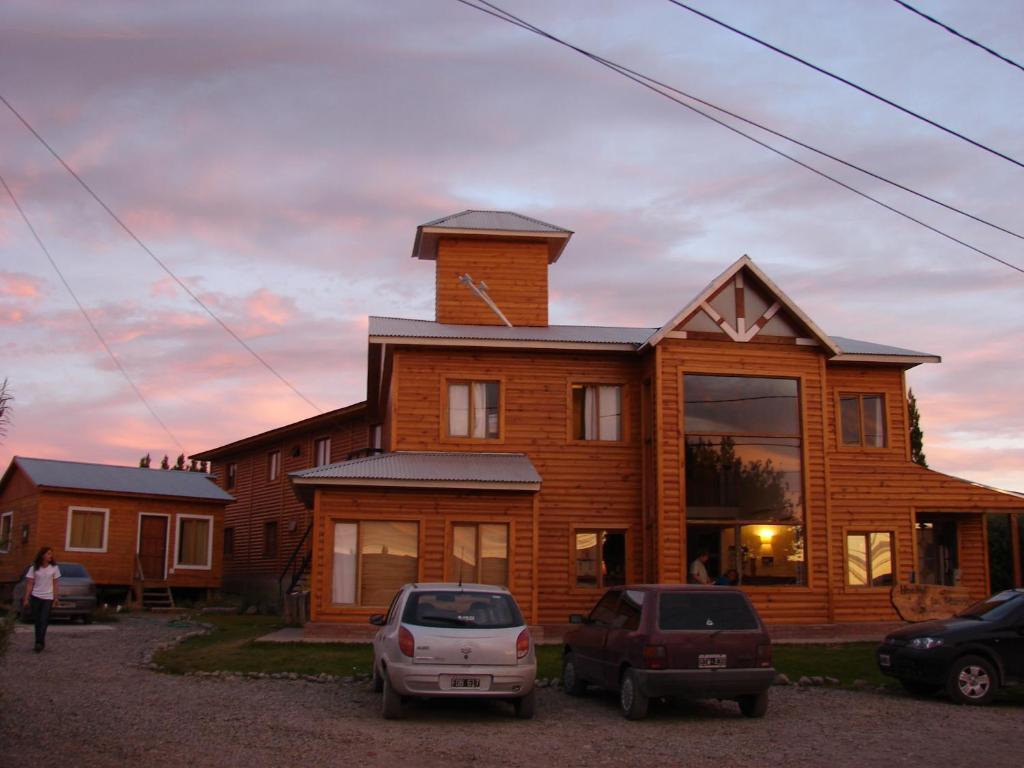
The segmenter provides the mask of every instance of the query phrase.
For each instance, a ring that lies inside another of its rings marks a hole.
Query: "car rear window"
[[[675,593],[663,593],[659,600],[658,627],[663,630],[750,630],[759,628],[756,617],[743,595],[733,592],[713,593],[709,592]]]
[[[71,578],[89,578],[89,574],[82,565],[73,563],[57,563],[62,577]]]
[[[509,594],[474,591],[430,591],[426,590],[411,593],[406,604],[402,618],[403,623],[419,626],[432,627],[491,629],[508,628],[524,625],[524,621],[514,600]]]

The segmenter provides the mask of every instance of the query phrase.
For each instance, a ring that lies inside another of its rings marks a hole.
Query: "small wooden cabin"
[[[57,561],[79,562],[85,566],[98,586],[135,588],[140,597],[143,589],[165,592],[174,588],[212,590],[221,587],[224,506],[233,500],[204,473],[137,468],[20,457],[15,457],[0,481],[0,583],[8,594],[42,546],[52,547]]]

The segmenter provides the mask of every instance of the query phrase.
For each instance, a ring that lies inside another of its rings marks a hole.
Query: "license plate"
[[[453,677],[451,680],[451,688],[456,689],[479,689],[481,686],[481,680],[477,677]]]
[[[891,667],[891,658],[889,654],[879,654],[878,659],[880,666],[885,667]]]
[[[53,608],[72,608],[76,607],[75,604],[76,603],[64,601],[55,601]]]
[[[698,656],[698,668],[705,669],[722,668],[726,667],[727,657],[725,654],[702,654]]]

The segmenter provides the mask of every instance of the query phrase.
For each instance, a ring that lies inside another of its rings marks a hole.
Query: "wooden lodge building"
[[[0,592],[8,596],[15,583],[22,577],[41,546],[52,547],[56,560],[83,564],[99,587],[132,589],[139,600],[146,594],[156,603],[168,603],[171,589],[197,591],[218,590],[221,585],[222,526],[224,507],[233,498],[202,473],[15,457],[0,480]]]
[[[989,592],[986,514],[1012,515],[1016,583],[1021,584],[1018,524],[1024,498],[926,469],[910,460],[905,373],[914,366],[941,362],[931,354],[827,335],[748,257],[739,258],[661,327],[629,328],[549,325],[548,276],[571,238],[572,232],[515,213],[466,211],[418,227],[412,257],[435,263],[436,320],[369,318],[367,401],[195,456],[210,460],[222,486],[236,496],[226,515],[225,572],[244,578],[282,567],[288,549],[309,557],[312,626],[359,621],[384,610],[398,585],[410,581],[464,580],[508,584],[532,624],[556,624],[590,608],[604,587],[625,582],[686,582],[690,563],[706,549],[712,577],[732,568],[768,622],[809,624],[897,619],[890,591],[900,584],[946,585],[974,598]],[[329,455],[316,446],[329,435]]]

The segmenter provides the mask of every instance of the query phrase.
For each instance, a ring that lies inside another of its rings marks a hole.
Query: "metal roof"
[[[892,356],[899,357],[913,357],[927,359],[922,361],[934,360],[936,362],[940,361],[939,355],[917,351],[836,336],[831,336],[832,340],[839,346],[842,355]]]
[[[316,484],[320,481],[342,481],[349,480],[442,483],[446,482],[515,485],[522,485],[529,489],[539,485],[541,478],[527,456],[519,453],[427,452],[392,452],[289,473],[295,481]]]
[[[581,326],[495,326],[446,324],[424,320],[380,317],[370,316],[368,335],[372,337],[495,341],[512,342],[527,342],[624,345],[630,349],[634,349],[644,342],[656,329],[643,328]]]
[[[509,211],[466,210],[461,212],[436,219],[419,226],[426,228],[475,229],[482,230],[517,232],[572,234],[571,230],[556,226],[531,217]]]
[[[234,498],[216,485],[208,473],[151,469],[33,458],[15,457],[12,464],[21,468],[34,484],[42,487],[189,498],[231,502]]]

